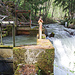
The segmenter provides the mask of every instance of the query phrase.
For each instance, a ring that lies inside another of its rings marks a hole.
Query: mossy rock
[[[42,39],[46,39],[46,36],[42,36]]]
[[[55,37],[53,36],[55,35],[53,31],[49,36],[50,37]]]

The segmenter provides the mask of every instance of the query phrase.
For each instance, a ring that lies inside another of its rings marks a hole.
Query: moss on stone
[[[29,52],[32,52],[31,48],[30,50],[29,48]]]
[[[45,52],[40,53],[39,58],[40,58],[37,63],[38,68],[42,70],[39,72],[43,75],[51,75],[49,74],[53,73],[53,68],[54,56],[54,49],[46,49]],[[49,71],[51,72],[48,72]]]
[[[55,33],[53,32],[48,36],[50,37],[54,37]]]
[[[38,55],[36,54],[39,53],[39,50],[36,50],[34,53],[34,55]]]
[[[24,53],[27,51],[24,49],[13,48],[13,61],[14,59],[13,67],[15,72],[16,69],[18,64],[23,63],[25,63],[24,58],[25,58]]]
[[[14,46],[10,46],[0,45],[0,48],[12,48]]]

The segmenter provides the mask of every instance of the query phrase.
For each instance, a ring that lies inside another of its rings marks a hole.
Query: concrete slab
[[[2,58],[5,59],[3,58],[8,58],[13,56],[13,49],[1,49],[0,47],[0,59]]]
[[[51,42],[47,39],[37,39],[37,45],[40,45],[41,47],[49,49],[54,48]]]

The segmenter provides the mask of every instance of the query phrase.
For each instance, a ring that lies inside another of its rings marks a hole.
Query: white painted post
[[[42,39],[42,27],[43,19],[42,21],[41,16],[38,21],[39,25],[39,39]]]

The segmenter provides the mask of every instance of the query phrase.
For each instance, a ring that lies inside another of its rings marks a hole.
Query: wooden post
[[[13,40],[13,47],[15,47],[15,23],[14,23],[12,28],[12,32]]]
[[[15,11],[16,23],[15,23],[17,26],[17,14],[16,9]]]
[[[2,20],[1,22],[1,43],[0,44],[3,45],[2,38]]]
[[[30,29],[31,27],[31,12],[30,14]]]
[[[16,26],[17,24],[17,13],[16,15]]]
[[[42,39],[42,27],[43,19],[42,21],[41,16],[38,21],[39,25],[39,39]]]

